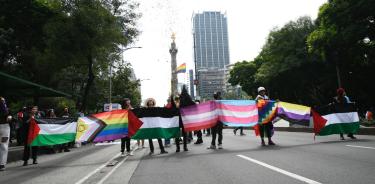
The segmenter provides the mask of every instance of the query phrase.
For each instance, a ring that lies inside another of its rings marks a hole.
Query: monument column
[[[172,95],[176,95],[178,91],[177,90],[177,84],[178,82],[177,75],[176,71],[177,67],[176,57],[178,50],[176,46],[175,39],[175,33],[173,33],[171,37],[172,39],[171,47],[170,47],[169,51],[171,55],[171,93]]]

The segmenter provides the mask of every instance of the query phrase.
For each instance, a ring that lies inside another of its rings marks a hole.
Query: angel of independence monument
[[[177,88],[178,81],[177,76],[177,70],[176,72],[177,64],[176,57],[178,50],[176,46],[176,45],[175,41],[176,37],[174,32],[171,37],[172,39],[171,47],[170,47],[169,51],[171,55],[171,93],[172,95],[176,95],[178,93]]]

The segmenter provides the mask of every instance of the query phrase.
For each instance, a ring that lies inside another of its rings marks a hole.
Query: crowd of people
[[[8,154],[8,150],[9,144],[13,144],[19,146],[24,146],[23,159],[23,166],[27,166],[31,157],[32,161],[32,164],[38,164],[37,156],[39,148],[36,146],[28,146],[28,139],[29,127],[31,119],[38,118],[57,118],[56,114],[54,109],[48,109],[41,111],[37,108],[39,107],[34,105],[35,106],[24,107],[14,114],[14,115],[10,112],[4,97],[0,97],[1,102],[0,105],[0,171],[5,170],[5,166],[7,162]],[[48,147],[49,151],[54,153],[59,152],[70,152],[70,148],[74,146],[74,142],[58,145]],[[69,108],[65,107],[59,117],[64,118],[70,118]]]
[[[33,118],[57,118],[54,109],[50,109],[40,112],[37,106],[24,107],[12,117],[4,97],[0,97],[0,171],[4,171],[7,160],[9,143],[15,139],[18,145],[24,145],[23,166],[27,166],[30,158],[32,159],[32,164],[38,164],[37,156],[38,154],[38,146],[28,146],[27,141],[30,120]],[[209,129],[200,130],[192,132],[185,132],[181,117],[179,119],[179,125],[181,129],[181,137],[175,138],[176,152],[180,152],[180,143],[182,142],[184,151],[189,151],[187,146],[193,139],[193,135],[197,136],[195,144],[203,144],[203,133],[207,136],[211,136],[211,142],[207,149],[223,149],[223,123],[219,122],[213,127]],[[171,97],[168,101],[166,108],[180,108],[195,104],[200,104],[199,100],[192,101],[189,95],[182,95],[179,97]],[[267,136],[269,146],[275,145],[272,139],[274,132],[273,123],[268,123],[263,125],[259,125],[259,129],[261,144],[261,146],[267,146],[264,137]],[[339,88],[331,104],[352,103],[343,88]],[[130,143],[131,139],[130,137],[125,137],[121,139],[121,146],[120,150],[122,156],[132,156]],[[164,154],[168,153],[165,148],[171,146],[171,141],[167,138],[163,144],[162,138],[157,139],[161,153],[159,154]],[[68,143],[62,145],[52,146],[51,149],[61,152],[69,152],[74,143]],[[266,89],[263,87],[258,87],[258,95],[254,100],[269,100]],[[130,99],[124,98],[122,105],[123,109],[129,110],[133,109]],[[152,98],[150,98],[145,101],[144,106],[146,108],[151,108],[156,106],[156,101]],[[68,107],[66,107],[59,117],[66,118],[71,117]],[[154,154],[154,150],[153,139],[148,139],[149,145],[150,155]],[[245,135],[243,132],[243,127],[238,127],[233,130],[234,135],[240,130],[240,135]],[[220,92],[216,92],[212,97],[216,100],[221,100],[222,98]],[[144,140],[137,140],[138,148],[145,148]],[[352,134],[348,134],[348,138],[355,139],[357,138]],[[365,115],[372,118],[372,112],[369,112]],[[344,135],[340,133],[340,139],[345,140]],[[187,99],[179,99],[181,98],[189,98]]]

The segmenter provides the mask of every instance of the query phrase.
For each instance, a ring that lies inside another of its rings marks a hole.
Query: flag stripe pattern
[[[258,122],[258,111],[255,100],[218,100],[217,102],[216,100],[217,112],[219,121],[223,122],[224,124],[229,126],[244,127],[250,127],[256,125]]]
[[[323,127],[316,131],[319,135],[323,135],[321,136],[327,135],[343,133],[343,134],[352,133],[356,133],[359,129],[359,117],[354,104],[350,103],[345,103],[347,104],[334,104],[317,110],[319,114],[314,116],[316,116],[320,115],[321,117],[325,122]],[[314,124],[320,122],[318,121],[314,122]],[[313,119],[317,121],[317,118]]]
[[[89,142],[93,141],[93,140],[100,131],[104,129],[105,125],[105,123],[95,118],[88,116],[86,117],[82,117],[78,119],[77,123],[77,127],[76,142]]]
[[[71,142],[75,140],[76,133],[77,123],[71,119],[63,118],[48,118],[44,119],[32,119],[33,122],[29,125],[33,127],[29,131],[29,138],[32,138],[29,141],[30,146],[47,146],[61,144]],[[33,135],[34,136],[30,136],[30,134]]]
[[[294,104],[283,102],[278,102],[277,107],[277,116],[293,124],[298,124],[304,126],[309,126],[310,121],[311,109],[310,107]]]
[[[178,68],[177,66],[176,73],[185,73],[186,71],[186,63],[181,64]]]
[[[216,125],[217,122],[220,121],[229,126],[244,127],[250,127],[256,125],[258,122],[258,110],[255,101],[251,100],[217,100],[215,101],[210,101],[206,102],[196,105],[185,107],[180,110],[183,123],[186,131],[192,131],[210,128]]]
[[[260,124],[264,124],[272,122],[275,117],[276,117],[277,113],[277,104],[275,101],[269,100],[258,100],[257,102],[259,119],[258,123]]]
[[[102,131],[100,131],[93,141],[93,142],[97,142],[110,141],[123,138],[124,137],[128,136],[128,111],[126,110],[113,110],[115,111],[105,112],[101,113],[92,115],[92,117],[96,118],[98,120],[102,121],[106,125]]]
[[[155,107],[151,108],[138,108],[131,110],[139,119],[143,123],[139,129],[131,139],[143,139],[164,138],[166,139],[178,137],[180,135],[179,118],[179,111],[174,108],[168,108]]]

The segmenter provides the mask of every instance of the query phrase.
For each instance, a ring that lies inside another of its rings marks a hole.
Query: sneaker
[[[5,171],[5,166],[4,165],[0,165],[0,171]]]
[[[180,152],[180,151],[179,147],[177,150],[176,148],[176,153]]]
[[[244,136],[247,134],[242,133],[239,135]]]
[[[261,143],[261,146],[266,146],[265,142],[263,140]]]
[[[219,144],[218,147],[218,149],[223,149],[222,144]]]
[[[33,164],[38,164],[37,160],[33,160]]]
[[[149,155],[153,155],[155,153],[152,151],[150,151]]]
[[[271,139],[268,143],[268,145],[275,145],[275,144]]]
[[[123,152],[121,152],[121,157],[125,157],[127,155]]]
[[[169,152],[165,151],[161,151],[160,155],[161,154],[167,154]]]
[[[352,135],[351,136],[347,136],[352,139],[356,139],[356,137]]]
[[[133,156],[135,155],[131,152],[127,152],[127,156]]]
[[[188,148],[186,147],[184,147],[184,151],[188,151]]]
[[[28,162],[26,161],[24,161],[23,166],[27,166],[28,164]]]
[[[340,137],[341,140],[345,140],[345,138],[344,137]]]
[[[236,130],[234,128],[233,132],[235,136],[236,134]]]
[[[70,152],[70,150],[68,149],[64,149],[64,152]]]
[[[203,142],[203,140],[198,140],[193,144],[202,144]]]
[[[210,145],[210,146],[206,148],[208,149],[216,149],[216,146],[214,145]]]

